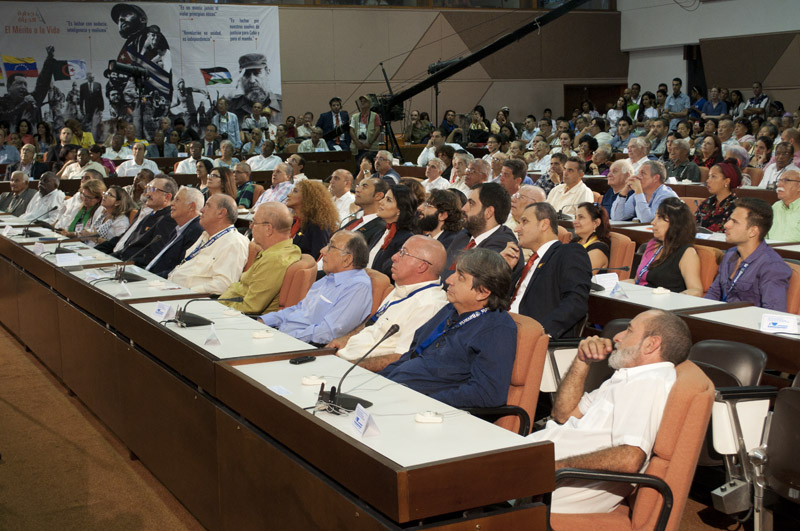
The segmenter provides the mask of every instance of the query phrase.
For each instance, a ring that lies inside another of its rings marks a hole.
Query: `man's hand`
[[[592,162],[589,167],[590,170],[593,175],[599,175],[600,173],[598,166],[593,162]]]
[[[587,363],[591,363],[604,360],[614,350],[613,341],[610,339],[594,336],[583,340],[579,343],[577,356],[579,360]]]
[[[325,347],[328,348],[333,348],[337,350],[342,349],[347,343],[349,337],[344,337],[336,338],[330,341]]]
[[[500,254],[505,260],[508,265],[513,270],[518,262],[521,251],[518,245],[512,242],[508,242],[504,250]]]
[[[641,180],[638,176],[634,175],[627,179],[626,184],[626,188],[629,187],[633,190],[635,194],[642,194],[643,192]]]

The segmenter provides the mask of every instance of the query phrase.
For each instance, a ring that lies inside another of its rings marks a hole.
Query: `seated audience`
[[[649,145],[642,137],[633,137],[628,144],[628,150],[629,160],[633,168],[633,175],[637,174],[644,163],[648,161]]]
[[[173,144],[164,142],[166,141],[165,131],[157,130],[153,136],[153,142],[148,145],[146,151],[146,157],[151,158],[162,158],[166,157],[170,158],[174,158],[178,157],[178,153],[177,146]]]
[[[426,165],[425,176],[426,178],[422,182],[423,187],[428,194],[435,190],[445,190],[449,188],[450,184],[448,180],[441,177],[442,174],[446,168],[445,164],[441,159],[435,158],[431,158]]]
[[[418,206],[416,216],[416,228],[420,233],[438,241],[446,248],[461,229],[462,212],[460,202],[454,193],[449,190],[433,190],[427,200]]]
[[[369,276],[364,270],[369,256],[367,245],[362,236],[351,231],[341,230],[332,236],[330,243],[322,251],[323,270],[326,274],[312,285],[306,297],[296,305],[279,311],[262,315],[259,319],[266,324],[300,340],[317,345],[324,345],[334,339],[350,332],[366,319],[369,314],[372,303],[372,288]]]
[[[204,230],[200,238],[187,250],[183,259],[168,275],[168,280],[199,293],[221,294],[233,283],[239,281],[248,255],[248,239],[237,231],[234,225],[237,218],[237,208],[234,198],[224,194],[215,194],[209,198],[200,212],[200,224]]]
[[[329,151],[327,143],[323,138],[322,140],[323,131],[321,127],[315,127],[310,128],[310,138],[304,140],[299,144],[297,152],[299,153],[320,152],[325,152]]]
[[[66,229],[72,221],[77,212],[84,207],[84,198],[79,191],[63,202],[62,208],[59,211],[58,216],[53,225],[55,229]],[[91,180],[98,180],[102,181],[102,175],[94,170],[87,170],[81,178],[81,185]],[[102,192],[96,194],[98,200],[102,198]]]
[[[634,174],[632,165],[628,159],[620,159],[613,162],[610,167],[607,177],[608,189],[601,200],[601,204],[606,210],[610,218],[613,203],[626,187],[627,180]],[[624,197],[626,198],[632,194],[634,190],[630,189]]]
[[[93,170],[99,173],[104,178],[107,176],[106,169],[102,164],[91,160],[90,153],[87,148],[80,148],[77,152],[77,156],[76,160],[65,164],[59,172],[59,178],[63,180],[72,179],[80,179],[86,171]]]
[[[21,219],[28,222],[39,221],[52,224],[57,219],[59,209],[63,206],[65,196],[64,192],[58,189],[60,182],[55,172],[48,171],[43,174],[39,180],[38,192],[32,198]]]
[[[77,195],[80,199],[80,207],[72,213],[68,210],[68,217],[62,227],[56,230],[69,238],[86,237],[94,232],[94,227],[104,215],[103,209],[100,204],[106,191],[106,187],[102,180],[96,179],[88,179],[83,182]]]
[[[513,274],[510,311],[528,316],[538,321],[549,335],[554,338],[579,336],[580,326],[588,310],[588,299],[591,280],[591,263],[585,249],[576,243],[563,244],[557,239],[558,229],[556,210],[547,203],[535,203],[527,207],[522,214],[520,223],[515,230],[519,238],[519,245],[510,241],[501,254],[511,268],[521,257],[521,248],[534,251],[522,270]]]
[[[689,160],[690,146],[688,141],[684,139],[677,139],[672,141],[671,148],[669,151],[669,159],[665,164],[668,178],[674,178],[679,182],[687,180],[697,183],[701,182],[701,177],[699,167],[693,162]]]
[[[199,183],[198,188],[205,198],[208,194],[208,177],[213,168],[213,162],[207,159],[202,159],[197,161],[196,162],[196,175]]]
[[[378,205],[377,216],[385,222],[385,230],[379,241],[380,245],[376,245],[370,249],[368,267],[380,272],[391,278],[392,257],[413,234],[417,205],[417,200],[408,187],[401,185],[391,185]]]
[[[710,169],[714,165],[723,161],[722,150],[722,146],[719,138],[715,135],[706,135],[701,144],[699,152],[695,153],[694,161],[698,166],[702,166]]]
[[[794,242],[800,241],[800,194],[800,170],[787,170],[776,180],[778,201],[773,204],[773,224],[767,238],[774,240]]]
[[[729,159],[719,164],[715,165],[710,169],[706,184],[710,195],[698,206],[695,216],[696,224],[713,232],[723,232],[727,221],[734,209],[737,197],[733,190],[737,188],[741,182],[741,172],[733,160]]]
[[[726,242],[735,246],[727,250],[719,266],[719,272],[705,296],[708,299],[726,302],[750,302],[756,306],[767,309],[785,312],[787,308],[787,292],[792,270],[784,261],[764,240],[772,225],[773,211],[765,201],[755,198],[741,198],[736,201],[735,209],[725,224]]]
[[[491,407],[506,404],[515,355],[517,331],[515,323],[506,310],[511,282],[510,270],[497,253],[488,249],[472,249],[460,255],[455,263],[457,271],[447,279],[447,304],[431,319],[417,329],[408,351],[395,362],[387,366],[380,374],[393,381],[407,386],[453,407]]]
[[[221,166],[212,169],[207,178],[207,188],[205,193],[206,201],[212,196],[218,194],[223,194],[228,196],[235,200],[237,199],[237,189],[234,175],[232,169]]]
[[[255,156],[250,158],[246,161],[253,171],[265,171],[274,170],[278,164],[282,162],[281,158],[274,154],[275,148],[275,143],[271,140],[265,139],[261,146],[260,155]]]
[[[649,223],[653,221],[656,212],[661,202],[667,198],[677,198],[677,194],[669,187],[664,184],[666,180],[666,170],[662,162],[646,160],[641,166],[638,174],[630,176],[612,206],[611,219],[616,221],[629,220],[636,218],[643,223]]]
[[[233,169],[233,175],[237,191],[236,196],[237,205],[241,208],[250,209],[253,205],[253,199],[255,188],[254,183],[250,181],[251,170],[249,166],[246,162],[238,162]]]
[[[221,301],[226,305],[245,313],[262,314],[277,311],[279,306],[279,296],[287,268],[301,258],[301,251],[291,240],[292,217],[288,207],[280,203],[270,202],[259,206],[250,225],[254,237],[249,247],[257,253],[254,261],[241,276],[240,280],[230,285],[219,298],[224,299],[242,297],[242,302]]]
[[[284,202],[288,194],[293,189],[293,171],[291,165],[281,162],[275,166],[272,172],[272,185],[262,193],[255,206],[265,202]]]
[[[584,170],[584,164],[579,157],[570,157],[564,165],[563,178],[563,182],[552,189],[548,195],[547,202],[552,205],[555,210],[566,215],[574,216],[577,210],[577,205],[586,202],[592,202],[594,197],[591,189],[583,182]]]
[[[331,234],[338,228],[338,214],[329,193],[323,184],[319,182],[305,180],[297,183],[287,197],[285,203],[292,211],[294,216],[290,230],[290,235],[293,239],[293,244],[299,248],[302,254],[311,255],[315,261],[319,259],[321,249],[329,244]]]
[[[190,156],[180,161],[176,169],[175,173],[180,174],[193,174],[197,173],[199,165],[198,163],[202,160],[212,163],[212,159],[208,157],[203,156],[202,143],[198,141],[193,141],[188,144],[188,148]]]
[[[130,225],[130,215],[136,208],[130,196],[119,185],[112,185],[103,194],[98,214],[93,219],[91,225],[84,227],[83,231],[79,232],[78,237],[89,239],[89,241],[84,240],[87,245],[93,246],[120,236],[126,232]]]
[[[132,150],[133,158],[121,163],[117,168],[117,175],[120,177],[134,177],[143,167],[155,173],[159,172],[158,166],[151,160],[145,158],[145,145],[139,142],[133,144]]]
[[[611,231],[608,215],[603,207],[594,203],[587,202],[579,205],[573,223],[575,236],[572,241],[579,244],[585,248],[590,258],[592,269],[598,271],[606,268],[609,262],[611,241],[609,236]]]
[[[541,176],[533,184],[540,188],[547,194],[558,185],[562,183],[563,179],[564,164],[565,164],[569,157],[564,152],[551,154],[550,160],[549,171]]]
[[[235,148],[233,142],[230,140],[223,140],[220,144],[220,156],[213,161],[214,168],[215,167],[233,168],[239,161],[239,159],[233,156]]]
[[[20,151],[21,160],[17,162],[8,165],[6,169],[5,178],[7,181],[12,176],[14,172],[19,171],[23,173],[27,179],[34,180],[38,180],[41,175],[48,170],[48,164],[36,161],[36,147],[32,144],[25,144]]]
[[[546,202],[546,197],[543,190],[537,186],[533,185],[522,185],[516,193],[511,196],[511,213],[505,224],[505,225],[513,230],[517,227],[521,220],[521,216],[528,205],[540,202]]]
[[[389,188],[388,184],[383,179],[367,178],[356,186],[355,197],[355,203],[360,209],[352,215],[343,228],[360,233],[364,238],[370,251],[384,235],[386,225],[385,221],[377,215],[379,203],[384,197]]]
[[[393,162],[393,156],[391,152],[384,150],[380,150],[375,156],[374,163],[375,173],[372,174],[372,177],[381,178],[387,181],[388,185],[398,184],[401,176],[392,168]]]
[[[345,169],[339,169],[332,172],[328,188],[337,211],[340,223],[351,215],[351,207],[354,203],[355,199],[355,195],[351,192],[353,185],[353,176],[351,172]]]
[[[787,172],[791,171],[798,172],[800,169],[792,163],[793,157],[793,148],[791,143],[781,142],[775,146],[774,154],[775,161],[765,167],[762,179],[758,188],[775,190],[778,185],[778,180]]]
[[[580,343],[577,355],[558,389],[552,415],[545,428],[528,436],[534,441],[550,441],[554,443],[556,468],[580,468],[630,473],[643,472],[648,464],[667,400],[676,378],[675,366],[687,359],[692,340],[688,326],[676,315],[660,310],[650,310],[636,316],[626,330],[616,335],[613,340],[599,337],[587,338]],[[613,482],[590,482],[570,481],[563,484],[553,492],[551,510],[560,513],[604,513],[613,511],[634,489],[630,484]],[[610,367],[617,371],[597,389],[589,393],[583,391],[591,363],[607,359]]]
[[[635,277],[635,283],[655,288],[663,287],[672,291],[700,297],[704,294],[700,274],[700,259],[693,246],[696,229],[694,219],[687,205],[678,198],[669,197],[660,203],[653,224],[653,239],[648,242]]]
[[[178,191],[171,205],[170,214],[176,225],[174,232],[170,235],[167,243],[153,259],[149,262],[145,268],[155,274],[164,278],[181,262],[186,254],[186,250],[196,242],[204,230],[199,221],[199,214],[204,205],[204,198],[198,189],[182,186]]]
[[[29,176],[21,171],[14,171],[10,173],[10,191],[0,194],[0,211],[8,213],[14,216],[19,217],[25,214],[28,205],[37,192],[28,187]]]
[[[611,162],[613,162],[612,148],[607,144],[599,146],[592,156],[591,161],[588,165],[588,172],[595,176],[606,176],[609,171]]]

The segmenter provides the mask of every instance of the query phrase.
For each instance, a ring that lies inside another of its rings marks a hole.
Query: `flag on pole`
[[[232,84],[232,77],[230,71],[223,67],[200,69],[206,85],[221,84]]]

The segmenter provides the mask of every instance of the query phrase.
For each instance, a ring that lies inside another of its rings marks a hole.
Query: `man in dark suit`
[[[432,190],[427,201],[419,205],[417,211],[417,226],[423,234],[439,241],[446,249],[461,230],[462,213],[458,197],[450,190]]]
[[[340,98],[334,97],[329,101],[330,111],[321,114],[318,119],[316,126],[322,128],[323,132],[323,136],[327,143],[330,150],[336,150],[336,146],[340,146],[340,149],[349,149],[350,142],[349,127],[349,116],[347,112],[342,110],[342,102]],[[335,129],[339,128],[341,135],[336,135]]]
[[[504,250],[510,241],[516,245],[517,240],[510,228],[503,225],[508,217],[511,207],[511,200],[506,190],[500,185],[496,183],[478,183],[471,189],[467,202],[462,209],[466,219],[466,228],[454,237],[447,250],[447,265],[442,274],[443,283],[455,270],[455,264],[459,254],[466,250],[476,247],[492,250],[499,253]],[[517,273],[522,270],[522,257],[512,269]]]
[[[217,133],[217,127],[213,124],[208,124],[205,129],[205,135],[202,141],[203,149],[203,155],[213,159],[216,157],[220,147],[220,144]]]
[[[93,73],[88,73],[86,77],[86,82],[80,86],[79,99],[79,103],[80,109],[84,116],[84,125],[92,134],[97,135],[97,127],[100,122],[104,108],[103,90],[100,83],[94,81]]]
[[[21,161],[9,165],[6,169],[5,179],[9,180],[15,171],[19,171],[25,174],[31,180],[38,180],[41,175],[48,170],[49,166],[45,163],[35,161],[36,151],[36,147],[31,144],[25,144],[20,151]]]
[[[11,191],[0,194],[0,211],[9,213],[18,217],[24,214],[31,199],[36,195],[36,191],[28,188],[28,177],[22,171],[16,171],[11,173],[10,186]]]
[[[153,142],[148,145],[146,149],[146,158],[150,159],[154,158],[173,157],[171,158],[178,157],[177,147],[173,144],[165,143],[165,136],[163,131],[158,130],[154,133]]]
[[[204,203],[203,195],[197,188],[181,187],[172,202],[170,209],[170,215],[176,224],[175,230],[161,251],[147,264],[146,269],[164,278],[178,265],[185,256],[187,249],[199,239],[204,230],[199,221],[199,215]]]
[[[388,184],[381,178],[369,178],[362,181],[356,188],[354,203],[362,209],[346,219],[342,228],[361,233],[365,239],[370,250],[376,245],[385,231],[386,225],[385,221],[377,217],[377,210],[378,204],[388,190]]]
[[[510,311],[528,316],[538,321],[552,338],[577,336],[582,321],[588,310],[588,301],[591,279],[591,264],[587,252],[580,244],[574,243],[563,244],[557,239],[558,227],[556,211],[549,203],[540,202],[529,205],[523,212],[516,230],[519,240],[519,246],[511,242],[501,254],[509,265],[517,263],[521,254],[520,246],[532,250],[533,254],[521,272],[515,274]]]
[[[178,190],[178,185],[172,177],[162,176],[153,180],[146,189],[146,206],[154,211],[138,224],[128,238],[125,246],[113,256],[126,261],[135,255],[134,263],[138,266],[146,267],[168,242],[175,230],[176,223],[170,216],[170,208],[172,201]],[[160,240],[151,244],[156,236],[160,236]]]

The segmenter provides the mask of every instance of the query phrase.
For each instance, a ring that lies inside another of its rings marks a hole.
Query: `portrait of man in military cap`
[[[252,104],[256,102],[262,103],[265,111],[269,109],[269,119],[271,123],[281,123],[281,95],[269,91],[269,71],[265,55],[258,53],[249,53],[239,57],[239,71],[240,77],[236,85],[241,92],[231,98],[229,105],[229,111],[236,114],[240,121],[252,113]]]

